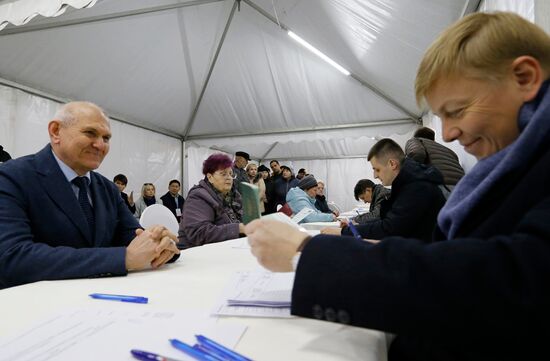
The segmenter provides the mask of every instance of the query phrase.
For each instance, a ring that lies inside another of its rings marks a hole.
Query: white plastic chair
[[[143,212],[140,218],[140,223],[142,227],[147,228],[156,225],[161,225],[167,228],[171,232],[176,235],[178,235],[179,225],[174,215],[168,208],[161,204],[154,204],[147,207]]]

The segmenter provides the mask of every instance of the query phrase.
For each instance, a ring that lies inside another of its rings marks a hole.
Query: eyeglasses
[[[150,183],[144,183],[143,186],[151,186],[154,184]]]
[[[237,177],[236,175],[231,172],[214,172],[214,175],[217,175],[222,177],[223,178],[227,178],[236,179]]]

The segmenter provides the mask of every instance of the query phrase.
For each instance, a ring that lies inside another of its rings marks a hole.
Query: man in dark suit
[[[100,108],[89,102],[73,102],[62,106],[47,126],[51,142],[38,153],[10,161],[0,167],[0,289],[36,281],[75,278],[126,275],[129,270],[140,270],[150,266],[156,268],[175,258],[179,252],[174,241],[177,237],[158,225],[143,231],[124,203],[116,186],[109,180],[95,172],[108,152],[111,135],[109,120]]]
[[[178,180],[174,179],[169,182],[169,191],[164,195],[161,198],[163,205],[170,209],[176,218],[179,224],[181,218],[184,203],[184,199],[179,193],[181,186]]]

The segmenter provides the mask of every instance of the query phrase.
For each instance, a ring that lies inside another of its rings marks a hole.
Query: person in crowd
[[[163,203],[161,199],[157,199],[155,193],[156,193],[156,189],[153,183],[144,183],[141,190],[141,197],[135,202],[136,208],[136,212],[135,210],[134,216],[139,220],[144,210],[149,206],[155,204],[161,204]]]
[[[9,153],[5,151],[2,145],[0,145],[0,164],[12,159]]]
[[[267,201],[265,214],[270,214],[276,212],[277,203],[276,186],[277,181],[281,178],[282,174],[279,161],[277,160],[270,160],[270,167],[272,171],[271,176],[265,181],[266,187],[266,195]]]
[[[307,175],[307,173],[305,169],[304,168],[300,168],[296,176],[296,179],[300,180]]]
[[[234,183],[233,183],[235,188],[236,186],[238,190],[240,190],[239,186],[241,182],[249,182],[248,176],[246,172],[246,166],[250,160],[250,157],[248,153],[241,151],[237,151],[235,154],[235,158],[233,168],[233,173],[236,177]]]
[[[368,179],[360,179],[354,187],[354,195],[356,200],[361,200],[365,203],[369,203],[369,212],[358,215],[353,218],[353,222],[357,224],[365,224],[367,221],[380,219],[380,210],[382,202],[389,199],[391,191],[382,185],[380,184],[376,184],[372,181]]]
[[[270,167],[272,171],[272,176],[273,178],[277,178],[282,176],[282,170],[280,164],[278,160],[271,160],[270,163]]]
[[[0,167],[0,288],[4,288],[44,280],[49,280],[127,275],[128,270],[139,270],[151,267],[156,268],[177,257],[179,252],[175,244],[175,236],[161,226],[143,230],[125,205],[116,186],[108,179],[93,171],[99,167],[109,150],[111,134],[109,119],[97,105],[87,102],[71,102],[60,107],[48,125],[50,143],[37,153],[9,161]]]
[[[121,196],[124,201],[124,202],[132,214],[135,213],[136,209],[135,204],[133,198],[133,190],[128,196],[127,194],[123,192],[127,185],[128,181],[127,177],[123,174],[118,174],[113,178],[113,183],[116,185],[120,192]]]
[[[270,176],[270,172],[269,168],[264,165],[260,165],[258,168],[258,172],[264,180],[264,183]]]
[[[296,187],[290,189],[286,196],[286,200],[293,213],[296,214],[306,207],[313,211],[304,218],[300,223],[321,222],[331,222],[336,220],[336,216],[333,214],[324,213],[317,209],[315,205],[318,183],[312,174],[301,179],[298,183]]]
[[[275,205],[284,205],[286,202],[286,196],[290,189],[297,186],[299,181],[295,178],[293,174],[291,169],[287,166],[284,165],[280,167],[281,169],[281,177],[277,178],[274,185],[274,199]]]
[[[185,201],[183,197],[179,194],[180,188],[181,190],[181,185],[179,181],[174,179],[169,182],[168,192],[161,197],[162,204],[171,210],[174,215],[179,223],[181,218],[183,207]]]
[[[334,214],[337,218],[339,214],[340,213],[336,210],[334,211],[329,208],[328,203],[326,197],[324,193],[325,185],[323,181],[319,180],[317,182],[317,187],[315,199],[315,207],[320,211],[324,213],[330,214]]]
[[[412,159],[406,159],[403,151],[397,143],[388,137],[377,142],[369,151],[368,158],[372,166],[375,178],[379,178],[384,186],[391,186],[392,190],[389,199],[381,204],[380,215],[379,219],[369,221],[356,227],[360,235],[364,238],[377,240],[390,236],[414,237],[430,242],[439,211],[445,203],[445,199],[439,187],[442,183],[443,179],[440,172],[432,166],[422,165]],[[349,235],[353,234],[349,226],[344,226],[341,230],[336,228],[323,229],[321,233]]]
[[[258,186],[259,190],[260,204],[260,212],[263,213],[265,212],[265,208],[264,203],[266,200],[266,188],[263,176],[258,173],[258,168],[257,164],[251,162],[247,165],[246,170],[248,177],[249,183],[253,184]]]
[[[268,214],[269,206],[269,204],[268,195],[270,191],[269,188],[271,187],[272,189],[272,180],[270,176],[270,169],[264,165],[260,165],[258,168],[258,172],[261,176],[264,182],[265,188],[265,195],[263,203],[264,209],[264,210],[261,215],[265,215]]]
[[[203,163],[203,173],[205,177],[189,191],[187,199],[184,206],[182,219],[179,230],[179,246],[181,249],[238,238],[244,232],[244,226],[241,219],[243,214],[241,196],[232,186],[235,178],[233,171],[231,159],[226,155],[218,153],[210,156]]]
[[[405,151],[406,156],[422,164],[430,164],[437,168],[442,173],[444,180],[444,186],[442,190],[447,199],[454,187],[464,175],[464,170],[460,164],[456,153],[444,145],[435,142],[435,133],[432,129],[425,127],[421,127],[415,132],[413,137],[406,142]]]
[[[263,266],[273,271],[292,271],[296,265],[291,311],[294,315],[322,319],[390,332],[397,335],[389,347],[388,360],[544,360],[550,357],[547,342],[550,332],[550,292],[548,286],[550,275],[550,167],[550,38],[544,30],[515,14],[502,12],[488,13],[477,12],[464,17],[441,34],[429,48],[421,61],[416,79],[416,96],[419,103],[426,100],[432,111],[442,119],[443,141],[457,141],[479,161],[458,183],[440,213],[433,243],[398,237],[389,237],[376,244],[347,237],[320,235],[313,238],[279,222],[259,220],[249,223],[245,229],[253,253]]]

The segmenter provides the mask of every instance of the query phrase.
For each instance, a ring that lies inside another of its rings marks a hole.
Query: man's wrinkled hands
[[[245,232],[248,238],[252,253],[263,267],[275,272],[293,272],[292,259],[297,252],[298,248],[308,235],[285,223],[272,220],[254,220],[245,226]]]
[[[175,254],[181,253],[176,246],[177,237],[163,226],[155,225],[145,230],[139,229],[136,230],[136,236],[128,246],[126,250],[126,268],[129,270],[138,270],[146,268],[150,266],[154,268],[158,268],[173,258]]]

